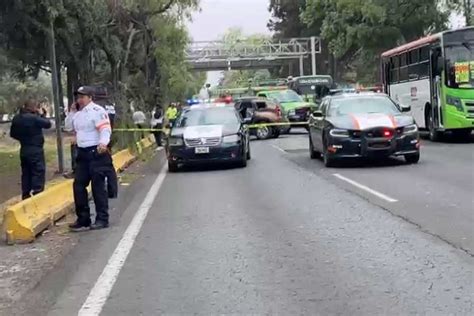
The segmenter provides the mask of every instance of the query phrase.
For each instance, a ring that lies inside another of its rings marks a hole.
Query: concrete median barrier
[[[59,183],[50,186],[43,192],[33,197],[10,206],[6,209],[3,220],[2,227],[2,231],[8,244],[23,243],[33,242],[36,236],[67,214],[73,207],[74,201],[72,187],[73,180],[64,180]],[[136,160],[136,157],[130,150],[126,149],[119,152],[113,155],[113,161],[115,169],[120,173]],[[143,149],[152,145],[148,138],[147,141],[139,142]]]

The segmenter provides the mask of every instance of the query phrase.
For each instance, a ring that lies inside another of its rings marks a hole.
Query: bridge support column
[[[304,76],[304,56],[300,56],[299,61],[300,76]]]
[[[312,69],[312,74],[313,76],[317,74],[316,63],[316,37],[312,36],[314,37],[311,37],[311,51]]]

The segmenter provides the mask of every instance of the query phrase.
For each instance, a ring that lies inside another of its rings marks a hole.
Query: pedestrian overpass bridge
[[[251,69],[267,69],[276,66],[282,65],[292,60],[299,60],[300,64],[300,74],[304,75],[304,59],[310,57],[312,61],[312,73],[316,75],[316,55],[321,52],[321,43],[319,37],[310,37],[308,38],[296,38],[278,41],[266,40],[256,42],[244,41],[238,41],[232,44],[227,43],[223,41],[209,41],[193,42],[186,51],[186,59],[193,70],[198,71],[228,70]]]

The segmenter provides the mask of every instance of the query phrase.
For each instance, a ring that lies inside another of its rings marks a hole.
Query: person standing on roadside
[[[132,115],[132,119],[135,125],[138,129],[143,129],[146,121],[146,116],[143,111],[139,110],[136,110]]]
[[[161,107],[158,104],[155,109],[154,113],[152,113],[152,118],[150,124],[152,129],[154,129],[157,131],[153,131],[153,135],[154,135],[157,146],[162,146],[162,133],[161,129],[163,128],[163,119]]]
[[[132,115],[132,119],[136,128],[140,130],[144,128],[145,126],[146,120],[146,116],[143,111],[139,110],[135,110]],[[139,131],[138,136],[138,140],[142,139],[144,136],[143,132],[141,131]]]
[[[173,125],[178,115],[178,110],[175,103],[171,103],[171,105],[167,108],[166,113],[166,118],[171,127]]]
[[[52,125],[49,119],[46,118],[46,110],[40,107],[39,103],[33,99],[29,99],[25,103],[18,114],[13,119],[10,131],[10,136],[19,141],[21,146],[20,153],[20,158],[22,174],[21,177],[22,199],[30,198],[31,194],[35,195],[43,191],[45,186],[45,178],[46,168],[44,152],[44,140],[43,129],[49,129]]]
[[[108,198],[108,194],[106,188],[107,169],[113,168],[112,158],[108,148],[112,132],[110,122],[107,114],[104,108],[94,103],[92,99],[95,91],[93,87],[83,86],[78,89],[75,93],[77,101],[71,108],[65,120],[65,130],[75,132],[77,145],[78,149],[76,161],[76,167],[73,187],[75,206],[77,221],[69,225],[70,229],[75,232],[84,230],[89,228],[94,229],[101,229],[109,227]],[[91,225],[90,211],[87,186],[91,183],[94,202],[96,210],[96,216],[95,223]]]

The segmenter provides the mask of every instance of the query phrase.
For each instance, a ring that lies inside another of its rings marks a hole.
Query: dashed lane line
[[[280,147],[276,145],[271,145],[272,147],[280,151],[281,152],[286,154],[286,151]]]
[[[336,172],[333,176],[354,186],[371,194],[377,196],[377,197],[391,203],[399,202],[397,200],[377,191],[370,188],[353,180],[352,180],[337,173]]]

